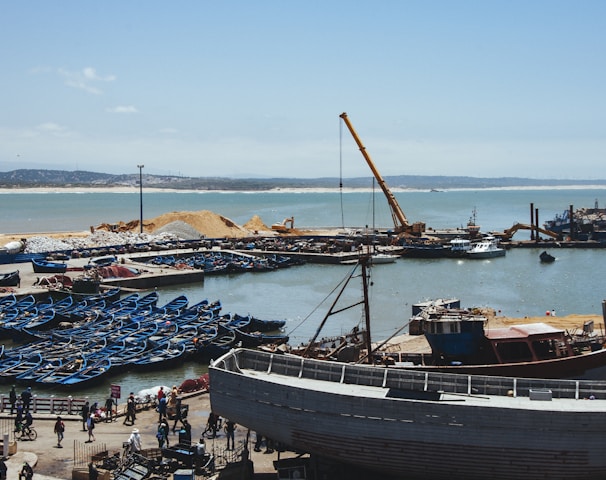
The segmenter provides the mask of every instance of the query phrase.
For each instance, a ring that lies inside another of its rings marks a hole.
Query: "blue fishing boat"
[[[0,314],[4,308],[11,307],[17,302],[16,296],[12,293],[0,299]]]
[[[132,359],[139,358],[144,351],[148,350],[148,342],[146,338],[142,340],[137,342],[126,342],[126,347],[122,352],[114,354],[109,356],[113,367],[117,367],[127,365],[131,362]]]
[[[51,274],[65,273],[67,270],[67,264],[65,263],[43,260],[45,259],[39,259],[33,258],[31,261],[34,273],[53,273]]]
[[[60,357],[53,358],[49,360],[45,357],[42,362],[26,371],[17,375],[16,375],[15,379],[17,382],[30,384],[31,382],[35,382],[37,379],[47,375],[52,371],[60,367],[63,363],[63,359]]]
[[[20,285],[20,277],[19,270],[5,273],[0,273],[0,287],[15,287]]]
[[[272,332],[282,330],[286,324],[286,320],[265,320],[250,316],[250,329],[254,331],[265,332]]]
[[[197,355],[196,356],[198,360],[203,361],[213,360],[226,353],[232,348],[236,347],[237,340],[235,330],[227,328],[219,324],[217,327],[217,332],[215,336],[207,341],[200,341]]]
[[[107,356],[100,358],[93,362],[88,364],[88,366],[71,375],[64,378],[58,382],[58,385],[66,387],[82,387],[96,381],[101,377],[109,373],[112,366],[111,359]]]
[[[8,362],[8,365],[0,371],[0,381],[8,383],[14,380],[16,376],[33,368],[37,367],[42,363],[43,359],[39,352],[27,357],[19,357],[16,362]],[[11,360],[15,360],[14,356]]]
[[[28,310],[33,307],[36,303],[36,298],[32,295],[28,295],[18,300],[13,306],[18,309],[22,312],[24,312]]]
[[[10,327],[15,321],[16,318],[18,318],[21,312],[17,308],[13,307],[8,307],[0,311],[0,338],[6,338],[11,336],[12,330]]]
[[[180,344],[174,345],[170,342],[162,343],[150,350],[144,352],[139,356],[131,359],[128,365],[131,368],[139,370],[152,370],[160,368],[169,368],[178,363],[183,361],[186,353],[186,345],[182,343]]]
[[[235,329],[237,343],[244,348],[254,348],[263,345],[271,344],[280,345],[288,342],[289,336],[282,334],[273,335],[260,332],[245,332],[239,329]]]
[[[41,310],[36,314],[27,316],[19,323],[12,327],[13,333],[13,339],[27,337],[32,335],[36,337],[34,332],[38,330],[51,328],[54,324],[56,313],[53,309]]]
[[[36,383],[48,385],[54,385],[59,384],[66,378],[82,370],[87,368],[87,357],[79,355],[72,360],[64,362],[58,367],[51,370],[46,374],[37,378]]]

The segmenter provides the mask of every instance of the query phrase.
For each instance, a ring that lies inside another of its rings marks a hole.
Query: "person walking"
[[[183,423],[182,408],[182,402],[181,398],[177,398],[176,400],[175,411],[175,418],[174,423],[172,429],[172,433],[175,434],[176,427],[178,422],[179,422]]]
[[[21,402],[19,401],[18,403],[17,401],[15,421],[14,419],[15,432],[20,431],[23,421],[23,408]]]
[[[60,416],[58,416],[54,426],[54,432],[56,433],[57,437],[57,448],[63,448],[61,444],[62,441],[64,437],[65,425]]]
[[[82,425],[82,431],[87,431],[87,424],[89,417],[90,412],[89,401],[86,401],[83,405],[81,409]]]
[[[108,397],[110,398],[107,398],[105,403],[106,415],[105,421],[110,423],[113,422],[113,414],[114,400],[112,397]]]
[[[204,433],[208,432],[208,431],[212,432],[212,437],[210,438],[216,438],[217,436],[218,424],[218,416],[211,411],[208,416],[207,425]]]
[[[165,418],[161,418],[160,422],[156,436],[158,441],[159,448],[163,448],[165,443],[167,448],[169,447],[169,438],[168,440],[169,427],[168,423]]]
[[[181,429],[179,433],[179,443],[187,446],[191,446],[191,426],[187,420],[188,419],[183,419],[182,424],[183,424]]]
[[[227,450],[230,450],[230,439],[231,441],[231,450],[235,449],[235,434],[236,426],[235,422],[231,421],[232,420],[227,420],[225,425],[225,429],[227,437]]]
[[[88,434],[88,441],[85,443],[91,443],[91,442],[96,440],[95,436],[93,432],[93,431],[95,427],[95,422],[94,415],[95,414],[91,413],[88,418],[86,423]]]
[[[17,393],[16,395],[15,385],[13,385],[9,393],[9,401],[11,406],[10,415],[12,416],[14,412],[17,399]]]
[[[23,404],[23,408],[25,412],[29,411],[32,397],[32,391],[31,386],[28,386],[21,394],[21,400]]]
[[[126,411],[126,415],[125,419],[123,423],[125,426],[130,420],[130,425],[134,425],[136,417],[135,415],[136,405],[133,391],[131,392],[127,400]]]
[[[142,446],[142,442],[140,434],[138,429],[134,428],[129,438],[128,442],[130,446],[130,452],[133,453],[137,453],[141,451]]]
[[[176,385],[173,385],[172,389],[169,395],[168,402],[168,407],[171,408],[175,408],[176,406],[178,395],[178,389]]]
[[[166,396],[161,396],[160,398],[159,396],[158,408],[159,418],[159,422],[161,422],[163,418],[167,415],[167,400]]]

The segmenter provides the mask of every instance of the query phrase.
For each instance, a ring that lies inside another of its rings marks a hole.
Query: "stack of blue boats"
[[[255,347],[264,344],[286,343],[289,338],[282,332],[285,320],[261,320],[254,317],[222,313],[220,301],[211,302],[205,300],[190,306],[186,296],[179,296],[161,306],[156,305],[159,298],[156,292],[143,295],[135,293],[120,299],[119,288],[77,301],[71,295],[55,302],[51,297],[37,302],[32,295],[18,300],[13,294],[0,300],[0,336],[24,343],[19,347],[2,348],[0,359],[0,382],[18,382],[67,387],[84,385],[119,369],[147,369],[170,368],[179,363],[190,360],[206,362],[225,353],[234,346]]]
[[[227,251],[205,251],[191,254],[175,256],[173,255],[159,255],[149,260],[148,263],[156,265],[177,266],[203,270],[206,275],[270,271],[281,268],[285,268],[306,263],[302,260],[277,254],[273,254],[266,257],[260,257],[248,255]]]

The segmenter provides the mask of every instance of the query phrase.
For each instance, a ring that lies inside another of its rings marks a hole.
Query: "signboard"
[[[110,388],[111,388],[111,398],[117,399],[121,398],[121,387],[118,385],[114,385],[112,384]]]

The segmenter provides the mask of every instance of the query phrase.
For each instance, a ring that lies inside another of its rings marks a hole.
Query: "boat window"
[[[458,322],[449,322],[449,333],[460,333],[460,323]]]
[[[499,342],[494,345],[494,349],[497,351],[498,357],[502,363],[513,363],[533,360],[533,355],[527,343],[523,342]]]

